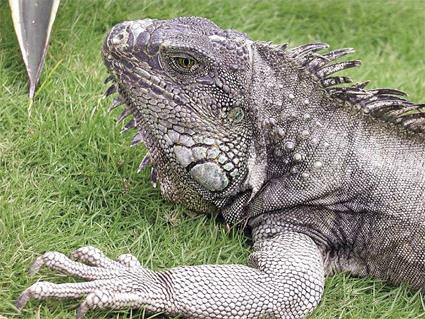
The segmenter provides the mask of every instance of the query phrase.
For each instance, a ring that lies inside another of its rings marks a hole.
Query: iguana
[[[106,94],[120,93],[111,106],[127,105],[117,121],[133,116],[123,130],[134,128],[138,131],[131,144],[144,143],[149,152],[140,165],[140,169],[152,165],[152,182],[159,182],[163,197],[195,211],[221,214],[226,223],[250,230],[254,242],[248,265],[202,265],[154,271],[142,267],[133,255],[122,255],[116,260],[109,259],[95,247],[81,247],[69,258],[58,252],[48,252],[36,259],[31,269],[32,274],[43,266],[88,280],[88,282],[56,284],[48,282],[37,282],[23,292],[16,304],[20,310],[30,298],[84,298],[76,313],[79,319],[90,309],[143,307],[148,311],[193,318],[302,318],[312,312],[321,299],[326,275],[341,271],[363,276],[372,276],[394,283],[405,283],[416,289],[425,289],[425,120],[424,105],[410,103],[400,91],[392,89],[366,89],[367,82],[350,84],[351,79],[333,73],[359,65],[359,61],[334,62],[354,50],[348,48],[319,53],[328,46],[322,43],[308,44],[293,48],[250,40],[245,34],[231,30],[223,30],[207,19],[195,17],[182,17],[170,20],[143,20],[123,22],[113,27],[102,46],[103,58],[113,83]]]

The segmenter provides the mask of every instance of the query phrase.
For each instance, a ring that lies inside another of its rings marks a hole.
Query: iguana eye
[[[192,71],[196,69],[198,65],[198,62],[193,58],[189,56],[176,56],[172,58],[172,63],[174,67],[181,71]]]

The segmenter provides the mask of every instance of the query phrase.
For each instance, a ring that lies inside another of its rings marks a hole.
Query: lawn
[[[200,15],[211,19],[221,26],[246,32],[254,39],[297,45],[311,41],[325,41],[333,47],[353,47],[357,49],[355,57],[363,60],[363,67],[349,74],[360,80],[371,79],[373,86],[398,88],[408,92],[412,101],[425,101],[425,2],[421,0],[387,1],[338,1],[334,0],[300,1],[191,1],[187,0],[159,1],[62,1],[54,27],[51,44],[40,86],[33,104],[29,103],[26,93],[26,78],[6,1],[0,0],[0,165],[0,318],[73,318],[77,302],[31,301],[20,315],[15,309],[14,301],[23,289],[39,279],[64,282],[70,279],[45,270],[31,279],[26,270],[37,255],[49,249],[67,253],[83,245],[95,245],[113,257],[129,252],[137,256],[145,266],[157,269],[189,264],[216,263],[244,263],[249,252],[249,246],[242,234],[235,232],[228,234],[220,224],[205,216],[196,216],[162,200],[158,190],[151,187],[148,172],[136,173],[136,169],[146,150],[142,147],[129,148],[130,135],[121,136],[112,116],[106,110],[111,98],[103,99],[105,70],[99,57],[102,39],[111,26],[121,21],[148,17],[167,18],[183,15]],[[327,279],[323,301],[311,318],[425,318],[422,296],[404,287],[393,287],[371,279],[361,279],[342,274]],[[143,311],[91,312],[88,318],[143,318]]]

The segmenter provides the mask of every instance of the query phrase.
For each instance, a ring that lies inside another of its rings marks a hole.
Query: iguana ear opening
[[[243,109],[239,107],[235,107],[229,112],[228,116],[231,122],[231,123],[236,124],[240,123],[244,118],[245,113]]]

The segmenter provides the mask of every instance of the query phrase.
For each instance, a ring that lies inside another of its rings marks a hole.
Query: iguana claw
[[[86,296],[77,311],[76,317],[81,319],[90,309],[101,308],[113,308],[118,309],[122,308],[137,307],[144,305],[155,286],[155,277],[153,272],[142,267],[135,257],[129,254],[124,254],[113,260],[105,256],[98,248],[87,246],[74,251],[71,255],[71,259],[58,252],[47,252],[36,259],[30,269],[30,274],[36,274],[44,266],[57,271],[75,276],[90,281],[84,282],[58,284],[40,281],[27,288],[17,299],[15,304],[17,309],[21,310],[31,298],[41,300],[50,298],[71,299]]]

